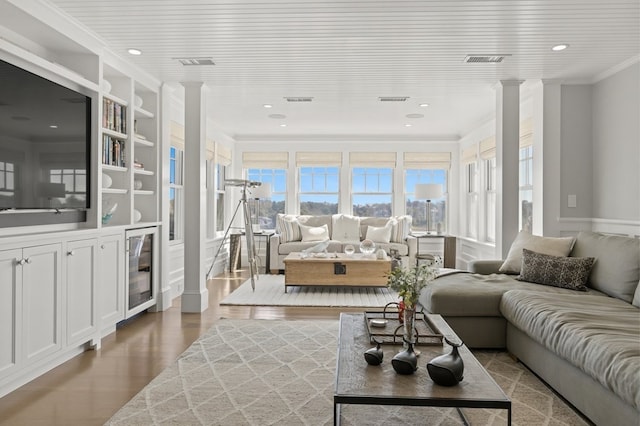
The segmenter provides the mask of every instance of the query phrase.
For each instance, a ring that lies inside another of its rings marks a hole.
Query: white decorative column
[[[533,233],[537,235],[552,236],[560,235],[559,219],[561,215],[561,205],[562,201],[561,190],[561,123],[562,119],[561,102],[561,86],[558,81],[544,81],[536,82],[533,88]]]
[[[208,308],[208,291],[206,285],[205,245],[204,240],[206,233],[206,148],[206,107],[203,82],[184,82],[185,94],[185,138],[184,171],[185,213],[184,217],[185,229],[184,254],[185,261],[184,270],[184,292],[182,296],[182,312],[202,312]]]
[[[496,96],[496,163],[497,171],[496,175],[497,185],[496,220],[496,254],[503,258],[507,257],[508,251],[519,230],[519,138],[520,116],[520,80],[506,80],[497,85]]]

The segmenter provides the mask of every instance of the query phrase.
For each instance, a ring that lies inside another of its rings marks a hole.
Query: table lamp
[[[426,233],[429,234],[431,233],[431,202],[432,200],[441,198],[443,194],[441,184],[416,184],[414,191],[415,193],[415,198],[421,200],[426,200]]]
[[[254,227],[254,232],[261,232],[260,217],[260,204],[262,199],[271,199],[271,183],[262,183],[261,185],[251,189],[250,199],[251,198],[257,201],[257,223]]]

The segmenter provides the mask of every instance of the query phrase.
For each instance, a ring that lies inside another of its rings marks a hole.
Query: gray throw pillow
[[[587,291],[586,285],[594,263],[595,258],[591,257],[582,258],[555,256],[538,253],[527,249],[523,249],[523,255],[521,272],[517,279],[523,281],[581,291]]]

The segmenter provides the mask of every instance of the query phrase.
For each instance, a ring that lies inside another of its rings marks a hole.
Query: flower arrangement
[[[437,274],[435,269],[425,264],[421,264],[414,267],[408,267],[400,266],[393,269],[388,277],[388,287],[393,290],[397,291],[406,309],[414,309],[419,297],[421,290],[427,286],[432,281],[436,278]]]

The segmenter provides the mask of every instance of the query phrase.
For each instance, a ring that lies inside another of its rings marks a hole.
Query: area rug
[[[167,368],[110,419],[106,425],[304,425],[314,426],[333,424],[333,395],[338,329],[338,322],[334,320],[307,321],[263,320],[228,320],[222,319],[188,348],[173,365]],[[513,425],[546,425],[550,426],[583,425],[588,424],[522,365],[514,361],[506,353],[491,351],[476,351],[476,356],[513,401]],[[342,425],[410,425],[415,424],[439,426],[461,425],[462,421],[454,409],[448,408],[343,405],[342,410]],[[465,409],[465,413],[472,425],[506,425],[505,410]]]
[[[398,301],[397,293],[385,287],[350,287],[322,286],[314,287],[298,286],[288,287],[286,294],[284,290],[284,275],[260,275],[255,282],[255,292],[251,287],[251,283],[249,279],[219,303],[222,305],[280,306],[349,307],[382,307],[391,302]]]

